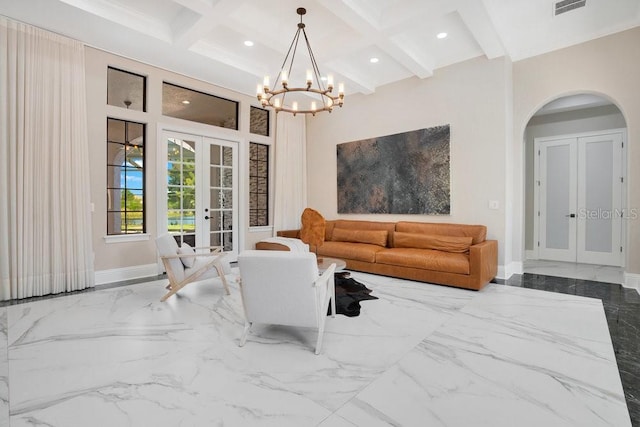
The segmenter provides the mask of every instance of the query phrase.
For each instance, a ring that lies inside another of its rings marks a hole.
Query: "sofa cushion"
[[[391,247],[391,238],[396,226],[395,222],[366,221],[364,220],[345,220],[341,219],[339,220],[331,220],[326,222],[325,242],[326,241],[332,240],[333,231],[336,229],[368,230],[386,230],[388,233],[387,247]]]
[[[428,223],[401,221],[396,224],[395,231],[401,232],[427,234],[432,235],[440,235],[464,237],[473,237],[472,244],[474,245],[485,241],[486,237],[486,226],[482,225],[453,224],[445,223]]]
[[[303,212],[301,218],[302,227],[300,231],[300,238],[303,242],[313,246],[320,246],[324,240],[325,230],[325,218],[318,212],[310,208],[306,208]]]
[[[333,232],[332,237],[332,241],[344,242],[363,243],[371,244],[381,246],[386,246],[388,236],[388,232],[385,230],[360,230],[335,228]]]
[[[376,263],[417,268],[435,271],[464,274],[470,274],[469,256],[467,254],[446,252],[436,250],[409,248],[385,248],[375,254],[376,258]]]
[[[447,252],[464,253],[468,252],[472,242],[472,237],[463,237],[439,235],[433,235],[414,233],[394,232],[394,247],[401,248],[415,248],[439,250]]]
[[[325,241],[322,246],[318,247],[317,252],[318,255],[323,256],[334,257],[344,259],[349,259],[372,263],[375,262],[376,257],[376,253],[384,249],[382,246],[363,243]]]

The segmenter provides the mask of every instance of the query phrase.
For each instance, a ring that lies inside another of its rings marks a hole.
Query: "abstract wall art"
[[[345,143],[337,145],[337,191],[338,213],[399,214],[416,214],[445,215],[450,214],[450,129],[449,125],[440,126]]]

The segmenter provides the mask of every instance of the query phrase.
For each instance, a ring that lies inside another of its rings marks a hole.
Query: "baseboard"
[[[537,260],[538,258],[538,256],[537,251],[533,250],[525,250],[525,259],[528,260]]]
[[[506,280],[510,278],[514,274],[523,274],[523,262],[512,262],[507,265],[499,265],[498,268],[497,278],[499,279]]]
[[[154,276],[158,274],[158,264],[156,263],[150,264],[105,270],[95,271],[95,277],[96,285],[104,284],[139,278]]]
[[[626,273],[625,271],[624,276],[623,287],[628,288],[635,289],[640,295],[640,274]]]

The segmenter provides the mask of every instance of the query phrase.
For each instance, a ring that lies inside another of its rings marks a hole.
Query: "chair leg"
[[[318,331],[318,336],[315,350],[315,354],[319,356],[321,349],[323,340],[324,328],[324,322],[321,322]]]
[[[172,286],[170,287],[170,291],[165,295],[162,297],[160,301],[163,302],[167,300],[170,297],[178,292],[184,285],[182,286]]]
[[[239,346],[242,347],[245,345],[247,336],[250,329],[252,325],[250,322],[246,322],[242,336],[241,335]]]
[[[227,295],[230,295],[230,291],[226,279],[222,265],[218,263],[217,262],[214,266],[220,278],[225,289]]]
[[[331,299],[331,314],[332,318],[335,318],[336,316],[336,304],[335,287],[335,283],[332,283],[332,286],[330,287]]]

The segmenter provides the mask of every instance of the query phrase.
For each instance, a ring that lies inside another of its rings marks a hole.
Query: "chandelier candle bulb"
[[[311,86],[312,82],[312,74],[311,70],[307,70],[306,73],[306,82],[308,86]]]
[[[257,86],[256,93],[259,99],[261,99],[263,94],[263,86],[259,84]]]
[[[292,104],[292,110],[297,111],[298,109],[298,103],[294,101]]]
[[[332,75],[329,75],[327,78],[327,85],[329,90],[331,91],[333,88],[334,84],[334,80]]]
[[[314,101],[312,102],[311,103],[311,110],[315,112],[317,108],[316,106],[316,102]]]
[[[264,91],[266,92],[269,88],[269,85],[270,81],[269,76],[265,76],[263,82]]]
[[[283,87],[286,87],[288,83],[288,77],[286,69],[281,72],[281,79]]]
[[[277,111],[281,106],[280,99],[278,98],[277,97],[274,101],[274,106],[276,109]]]
[[[338,89],[339,95],[344,96],[344,84],[342,83],[340,83]]]

